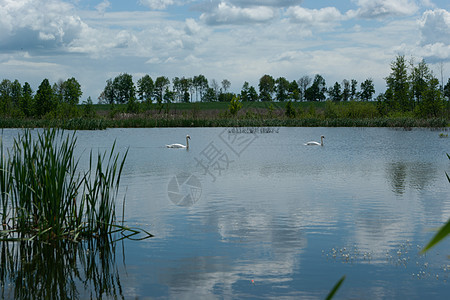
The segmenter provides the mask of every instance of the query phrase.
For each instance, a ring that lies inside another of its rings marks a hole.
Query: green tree
[[[166,88],[170,83],[169,79],[167,77],[161,76],[156,78],[155,83],[154,93],[158,104],[161,105],[163,101],[164,92],[166,89]]]
[[[334,86],[329,88],[328,93],[330,97],[330,98],[333,102],[337,102],[341,101],[342,97],[341,86],[338,82],[335,82]]]
[[[443,91],[444,95],[447,99],[447,101],[450,101],[450,78],[449,78],[447,83],[444,87]]]
[[[365,81],[361,83],[361,90],[360,94],[361,100],[365,101],[369,101],[371,100],[373,95],[375,92],[373,81],[370,77],[369,79],[366,79]]]
[[[439,80],[436,77],[432,76],[428,79],[425,90],[422,93],[422,100],[417,106],[419,115],[422,117],[436,117],[440,116],[444,108],[444,104],[439,84]]]
[[[297,81],[293,80],[289,85],[288,92],[289,93],[288,98],[293,100],[294,101],[298,101],[300,100],[300,96],[299,87]]]
[[[113,82],[113,86],[115,90],[116,100],[119,103],[128,103],[130,99],[136,99],[135,92],[136,94],[136,89],[134,84],[133,82],[132,75],[125,73],[124,73],[115,77]]]
[[[152,97],[154,93],[154,83],[152,78],[149,75],[145,75],[137,81],[137,93],[140,101],[146,102],[148,103],[152,103]]]
[[[192,83],[196,93],[196,101],[199,101],[198,97],[200,94],[200,100],[203,101],[203,98],[209,86],[208,85],[208,81],[204,75],[199,75],[193,77]]]
[[[293,106],[292,101],[288,101],[285,108],[285,115],[289,118],[295,118],[296,116],[296,111]]]
[[[127,102],[126,109],[127,113],[138,113],[139,111],[139,104],[134,96],[130,97]]]
[[[263,101],[272,101],[272,94],[274,93],[275,87],[275,81],[273,77],[269,75],[265,75],[260,78],[259,83],[260,100]]]
[[[78,82],[74,77],[67,79],[63,84],[62,91],[63,89],[63,102],[68,104],[72,106],[79,104],[79,101],[82,94],[81,87],[81,86]]]
[[[325,80],[321,75],[317,74],[314,78],[312,85],[306,90],[305,94],[306,100],[311,101],[322,101],[326,99],[325,94],[327,92]]]
[[[238,96],[234,96],[231,100],[229,106],[229,110],[231,114],[231,115],[235,116],[242,107],[243,105]]]
[[[415,104],[421,103],[423,99],[424,94],[428,84],[427,82],[430,78],[431,74],[430,70],[423,59],[417,66],[411,65],[411,73],[410,77],[411,87],[411,91],[410,93],[412,97]]]
[[[12,82],[6,79],[0,83],[0,111],[5,114],[17,116],[18,115],[24,115],[20,108],[22,96],[22,87],[20,83],[17,79]]]
[[[92,100],[90,96],[89,96],[86,101],[83,102],[83,113],[84,117],[86,117],[91,118],[95,116],[95,113]]]
[[[231,82],[228,80],[227,79],[223,79],[222,82],[221,82],[224,93],[228,93],[227,92],[231,85]]]
[[[192,86],[192,80],[191,78],[187,78],[183,77],[180,79],[180,83],[182,98],[183,102],[188,103],[190,100],[190,95],[189,91]]]
[[[221,92],[218,96],[218,101],[221,102],[229,102],[234,98],[232,97],[236,97],[237,96],[233,93],[229,92],[225,93]]]
[[[249,89],[250,87],[248,82],[246,80],[243,85],[241,90],[240,97],[244,103],[245,102],[250,101],[249,94]]]
[[[305,75],[299,79],[297,83],[298,83],[299,89],[300,99],[301,101],[305,101],[306,99],[306,91],[310,85],[312,81],[311,77]]]
[[[393,110],[402,111],[404,112],[412,110],[412,104],[409,95],[409,84],[406,61],[404,55],[399,55],[391,64],[391,71],[390,75],[386,79],[386,83],[387,87],[385,95],[385,99],[389,108]]]
[[[53,91],[53,98],[56,104],[64,103],[63,102],[63,85],[64,81],[61,79],[54,83],[52,87]]]
[[[24,114],[25,116],[29,117],[33,115],[34,114],[33,107],[33,92],[29,83],[25,82],[22,88],[22,98],[20,102],[20,107],[19,107]]]
[[[53,90],[48,80],[49,79],[44,79],[38,88],[38,89],[35,96],[35,109],[37,116],[41,117],[53,110],[54,110],[56,106],[55,103]]]
[[[72,116],[77,115],[78,111],[76,106],[79,102],[79,99],[82,94],[81,87],[75,78],[71,78],[66,80],[67,81],[60,80],[52,86],[53,92],[53,99],[55,106],[55,116],[62,118],[67,118]]]
[[[99,97],[99,102],[104,103],[102,102],[108,103],[113,105],[118,97],[117,92],[118,92],[115,87],[112,79],[108,79],[106,82],[106,85],[103,91]]]
[[[174,92],[169,90],[169,87],[166,87],[163,98],[165,104],[166,103],[171,103],[175,101],[175,94]]]
[[[219,101],[219,94],[221,93],[219,84],[217,82],[214,78],[211,82],[211,86],[212,90],[214,93],[214,97],[208,97],[211,99],[216,99],[213,101]]]
[[[182,100],[183,95],[182,90],[181,81],[179,77],[174,77],[172,80],[172,84],[174,96],[174,101],[181,102]]]
[[[254,102],[258,101],[258,94],[256,90],[253,86],[250,86],[248,94],[249,97],[249,101],[253,101]]]
[[[351,88],[350,99],[353,100],[356,98],[357,94],[357,84],[358,84],[357,80],[353,79],[351,81]]]
[[[204,95],[202,99],[202,101],[207,102],[213,102],[218,101],[217,96],[214,89],[215,88],[209,87]]]
[[[175,92],[168,89],[170,88],[166,86],[166,88],[164,94],[163,99],[165,103],[164,108],[164,112],[167,116],[169,114],[170,110],[170,104],[175,101]]]
[[[6,79],[4,79],[0,84],[0,112],[4,114],[9,114],[11,110],[12,102],[12,84],[10,80]]]
[[[254,87],[249,85],[249,83],[245,81],[241,90],[240,98],[243,102],[247,102],[248,101],[253,102],[258,100],[258,95]]]
[[[276,85],[276,97],[277,101],[282,102],[286,101],[288,99],[289,87],[289,82],[286,78],[282,77],[280,77],[275,81]]]
[[[342,96],[342,100],[344,101],[348,101],[350,99],[351,95],[351,90],[350,81],[349,81],[346,79],[344,79],[342,83],[343,87]]]
[[[15,109],[18,109],[20,105],[20,103],[22,96],[22,87],[19,81],[16,79],[11,85],[11,96],[12,104]]]

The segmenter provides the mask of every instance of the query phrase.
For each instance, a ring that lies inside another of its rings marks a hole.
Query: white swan
[[[190,137],[188,134],[186,137],[186,145],[180,144],[174,144],[166,145],[167,148],[184,148],[188,149],[189,147],[189,141]]]
[[[313,141],[308,142],[304,145],[318,145],[323,146],[323,139],[325,138],[322,134],[321,139],[321,143],[320,143]]]

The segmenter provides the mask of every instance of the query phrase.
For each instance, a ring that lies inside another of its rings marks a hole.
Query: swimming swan
[[[311,141],[305,144],[306,145],[318,145],[323,146],[323,139],[325,138],[322,134],[321,139],[321,143],[315,142],[316,141]]]
[[[167,148],[184,148],[188,149],[189,147],[189,141],[190,137],[188,134],[186,137],[186,145],[178,144],[174,144],[166,145]]]

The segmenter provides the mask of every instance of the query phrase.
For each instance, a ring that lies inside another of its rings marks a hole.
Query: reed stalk
[[[37,139],[32,137],[30,130],[26,130],[15,139],[12,147],[5,154],[2,142],[0,142],[0,212],[2,227],[0,234],[0,240],[42,239],[47,240],[61,238],[76,240],[80,238],[101,237],[106,237],[116,231],[127,231],[127,227],[116,225],[115,202],[118,192],[121,175],[128,151],[122,156],[115,154],[115,142],[110,151],[96,156],[91,152],[90,156],[89,167],[84,173],[78,172],[78,161],[74,157],[74,151],[76,143],[75,133],[66,135],[63,130],[53,129],[47,129],[37,133]],[[134,234],[135,230],[129,229]]]

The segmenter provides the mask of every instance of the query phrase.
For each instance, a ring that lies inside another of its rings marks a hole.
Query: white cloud
[[[290,7],[287,11],[287,13],[290,17],[290,20],[293,22],[305,25],[305,30],[313,27],[327,30],[331,29],[329,26],[345,19],[345,15],[344,17],[337,8],[333,7],[327,7],[319,9],[309,9],[298,6],[294,7]]]
[[[380,18],[392,16],[407,15],[411,15],[417,12],[418,7],[414,1],[408,0],[355,0],[359,8],[356,12],[357,16],[364,18]]]
[[[449,61],[450,59],[450,45],[446,45],[442,43],[435,43],[433,44],[428,44],[422,47],[421,51],[419,53],[424,57],[430,58],[434,60],[443,61],[441,60]]]
[[[201,20],[210,25],[231,24],[261,23],[267,22],[272,20],[278,15],[277,10],[271,7],[265,6],[239,7],[229,3],[225,2],[221,2],[212,11],[207,13],[203,13],[200,17]]]
[[[173,0],[140,0],[140,3],[154,10],[163,10],[167,8],[167,7],[175,4],[175,1]]]
[[[419,23],[421,31],[421,42],[424,46],[425,44],[442,43],[450,46],[450,12],[443,9],[437,9],[435,10],[429,10],[424,13]]]
[[[436,8],[436,5],[430,0],[420,0],[420,1],[422,5],[423,6],[425,7]]]
[[[293,80],[305,75],[322,74],[329,83],[351,77],[360,81],[373,76],[379,92],[385,87],[383,78],[389,74],[389,62],[401,51],[408,55],[439,58],[450,58],[450,38],[449,11],[436,9],[428,11],[419,18],[417,5],[431,7],[433,2],[426,0],[367,1],[363,0],[351,0],[357,5],[355,10],[347,12],[348,6],[337,2],[334,7],[321,7],[319,3],[309,8],[300,7],[301,0],[216,0],[199,2],[191,0],[141,1],[142,6],[135,11],[108,10],[111,0],[99,0],[88,10],[78,10],[82,6],[66,0],[0,0],[0,70],[8,77],[31,81],[30,76],[34,74],[38,83],[43,79],[43,72],[59,77],[76,76],[83,84],[85,94],[96,98],[109,77],[124,72],[168,77],[204,75],[210,80],[228,78],[232,83],[233,92],[238,92],[245,80],[256,87],[260,76],[268,74]],[[25,65],[21,66],[4,65],[4,61],[18,62],[58,63],[33,73]],[[196,3],[195,9],[201,10],[203,14],[199,16],[185,3]],[[357,17],[376,18],[368,22],[358,22]],[[385,16],[403,16],[378,22],[380,18]],[[176,6],[175,14],[169,9],[169,5]],[[162,10],[145,9],[152,6]]]
[[[36,69],[41,70],[45,68],[52,68],[59,67],[59,65],[54,63],[42,62],[36,62],[21,60],[14,60],[14,59],[8,61],[4,63],[5,66],[24,67],[28,68],[29,69]]]
[[[107,0],[105,0],[99,4],[95,7],[100,14],[104,14],[107,8],[111,7],[111,5],[109,1]]]
[[[0,3],[0,42],[0,49],[5,47],[9,50],[16,50],[20,48],[26,48],[30,49],[37,48],[58,48],[69,44],[79,36],[85,24],[81,20],[73,11],[73,7],[68,3],[57,0],[44,1],[30,0],[2,0]]]
[[[203,30],[203,28],[193,19],[187,19],[186,22],[185,26],[185,30],[186,34],[191,35],[201,34]]]
[[[281,7],[288,7],[301,4],[304,1],[300,0],[231,0],[230,2],[234,5],[242,7],[260,6]]]
[[[435,57],[441,59],[450,59],[450,12],[443,9],[437,9],[435,10],[429,10],[424,13],[419,23],[421,34],[421,39],[420,44],[423,48],[424,56],[431,57]]]

